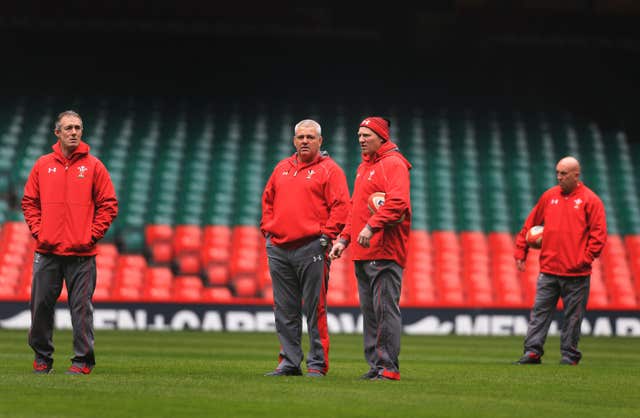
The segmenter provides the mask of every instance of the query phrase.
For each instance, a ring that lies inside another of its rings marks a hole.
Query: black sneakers
[[[568,358],[564,358],[564,357],[560,360],[559,364],[562,365],[578,366],[578,362],[576,361],[574,361]]]
[[[541,356],[537,354],[532,352],[529,352],[524,355],[517,361],[512,364],[516,364],[519,365],[534,364],[541,364]]]
[[[33,373],[36,374],[49,374],[53,372],[52,366],[53,365],[48,363],[41,361],[34,360],[33,365]]]
[[[360,376],[360,379],[363,380],[370,380],[375,378],[379,375],[378,374],[377,370],[373,369],[371,369],[366,373]]]
[[[271,372],[266,373],[264,376],[301,376],[302,374],[301,370],[298,368],[284,368],[282,369],[277,369]]]

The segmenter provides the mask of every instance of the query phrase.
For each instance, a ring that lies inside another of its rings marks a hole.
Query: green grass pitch
[[[27,331],[0,330],[0,417],[394,417],[581,417],[640,417],[640,339],[584,337],[580,342],[585,357],[579,367],[559,366],[558,337],[549,338],[543,364],[539,366],[518,366],[510,364],[521,355],[522,337],[455,337],[403,336],[401,357],[402,381],[362,381],[357,378],[368,369],[362,356],[360,335],[331,335],[331,370],[325,378],[291,377],[264,377],[264,373],[275,368],[278,344],[276,335],[265,333],[148,332],[99,331],[96,335],[97,367],[90,376],[69,376],[64,374],[71,355],[71,336],[69,331],[56,331],[55,336],[57,347],[53,374],[41,376],[31,373],[32,353],[27,344]],[[306,333],[303,337],[307,350]]]

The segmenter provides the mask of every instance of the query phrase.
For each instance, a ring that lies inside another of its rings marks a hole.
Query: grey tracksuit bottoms
[[[587,305],[590,282],[590,276],[570,277],[557,276],[544,273],[540,273],[538,280],[535,301],[530,317],[527,334],[524,343],[524,353],[534,353],[540,356],[544,354],[544,346],[551,322],[555,312],[558,300],[561,296],[564,305],[563,320],[561,331],[561,345],[560,349],[562,357],[577,363],[582,358],[582,354],[578,349],[581,325]]]
[[[329,276],[330,261],[327,256],[328,248],[322,245],[320,239],[315,239],[310,242],[297,248],[291,249],[275,246],[267,239],[267,253],[273,288],[275,324],[280,346],[278,369],[300,368],[303,357],[301,344],[302,326],[302,315],[306,316],[310,345],[306,363],[307,369],[327,374],[329,367],[329,337],[327,324],[326,299]]]
[[[92,298],[96,284],[96,265],[95,256],[64,256],[36,253],[34,257],[32,287],[30,304],[31,322],[28,339],[29,343],[35,354],[35,360],[39,362],[53,363],[54,346],[53,342],[54,316],[56,302],[62,290],[64,280],[67,286],[68,298],[73,330],[73,345],[74,355],[71,360],[74,365],[92,368],[95,364],[94,345],[93,311]]]
[[[369,365],[371,371],[376,371],[380,375],[396,380],[400,378],[399,365],[399,358],[402,327],[402,321],[399,303],[401,292],[402,276],[403,268],[392,260],[364,260],[355,262],[355,273],[357,277],[360,303],[363,319],[363,338],[365,359]]]

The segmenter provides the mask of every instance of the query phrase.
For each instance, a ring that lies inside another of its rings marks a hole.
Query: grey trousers
[[[277,369],[299,368],[303,358],[301,343],[302,327],[302,315],[306,316],[310,345],[306,363],[308,370],[314,370],[326,374],[329,368],[329,338],[326,311],[326,298],[329,278],[330,260],[327,255],[328,247],[321,245],[320,239],[316,239],[296,249],[287,249],[273,245],[268,239],[266,245],[270,272],[272,279],[276,330],[281,345]]]
[[[582,353],[578,349],[581,325],[587,305],[590,282],[590,276],[570,277],[564,277],[540,273],[538,280],[535,301],[530,317],[527,334],[524,343],[524,353],[534,353],[540,356],[544,354],[544,346],[552,319],[555,312],[558,300],[561,296],[564,305],[563,320],[561,331],[561,345],[560,349],[562,357],[578,363],[582,357]]]
[[[54,315],[56,302],[62,290],[64,280],[67,286],[68,298],[73,330],[73,345],[74,355],[71,360],[73,364],[81,367],[85,365],[91,369],[95,364],[94,345],[93,310],[92,299],[96,284],[96,267],[95,256],[64,256],[36,253],[34,257],[32,287],[30,304],[31,318],[31,324],[28,337],[28,341],[35,354],[35,360],[39,362],[53,363],[54,346],[53,341]]]
[[[400,379],[399,364],[399,358],[402,327],[402,321],[399,303],[401,292],[402,274],[403,270],[398,264],[390,260],[368,260],[364,261],[355,261],[355,273],[358,280],[358,286],[360,305],[363,317],[363,332],[364,354],[365,359],[369,365],[371,371],[375,371],[379,374],[394,379]]]

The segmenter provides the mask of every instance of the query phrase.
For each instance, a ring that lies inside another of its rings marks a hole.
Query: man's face
[[[359,127],[358,134],[358,140],[360,144],[362,154],[372,155],[382,146],[383,140],[375,132],[370,129],[366,127]]]
[[[293,139],[293,143],[297,151],[298,157],[302,162],[307,163],[313,161],[318,154],[322,143],[322,137],[318,135],[316,129],[311,126],[301,126],[297,130]]]
[[[82,122],[78,117],[71,115],[64,115],[60,121],[60,127],[54,130],[55,135],[59,140],[63,148],[74,150],[78,146],[81,140],[83,127],[82,126]]]
[[[557,164],[556,169],[556,177],[559,185],[564,193],[569,193],[573,191],[576,187],[578,183],[579,179],[579,171],[575,165],[565,163],[561,161]]]

